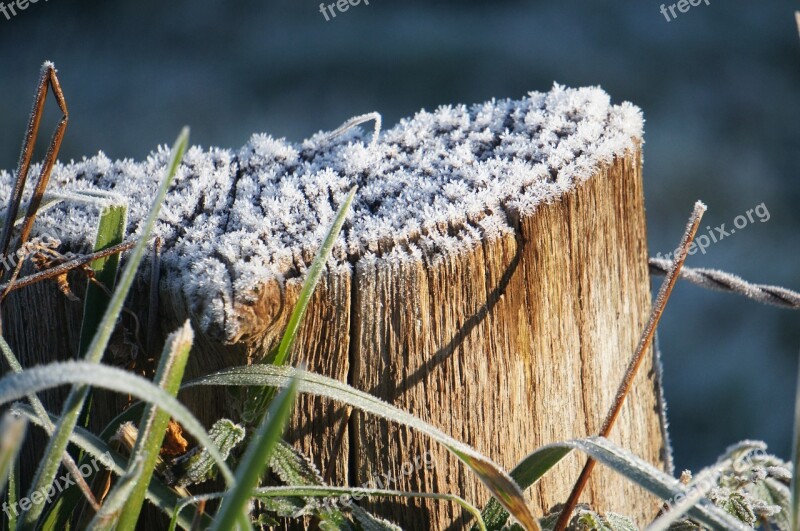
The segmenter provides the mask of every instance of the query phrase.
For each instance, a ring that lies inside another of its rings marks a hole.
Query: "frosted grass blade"
[[[119,478],[114,488],[104,502],[100,510],[94,516],[87,528],[96,531],[111,531],[117,528],[117,523],[120,515],[126,506],[128,498],[136,487],[138,479],[142,473],[143,461],[137,458],[133,463],[131,467],[123,476]]]
[[[85,360],[96,363],[100,361],[107,346],[115,325],[146,249],[149,236],[154,226],[167,192],[187,148],[189,137],[189,131],[186,127],[179,136],[172,150],[171,156],[165,175],[141,232],[140,238],[133,250],[96,333],[87,349]],[[47,488],[53,481],[57,472],[61,456],[66,449],[70,435],[76,425],[89,391],[87,387],[77,386],[70,391],[54,434],[50,439],[45,453],[29,490],[29,495]],[[37,505],[27,512],[20,523],[22,529],[32,531],[43,510],[43,505]]]
[[[479,530],[484,531],[485,526],[479,510],[459,496],[448,494],[410,492],[382,489],[321,486],[281,486],[279,487],[267,487],[256,489],[250,493],[251,498],[287,498],[291,497],[312,498],[320,498],[348,496],[356,500],[367,497],[422,499],[431,499],[455,503],[474,516]],[[213,493],[182,499],[177,506],[169,530],[174,531],[178,513],[187,506],[198,502],[222,498],[225,493]]]
[[[540,531],[540,526],[528,507],[518,486],[498,465],[472,448],[447,435],[438,429],[406,412],[388,404],[373,396],[353,388],[339,381],[305,371],[288,367],[278,367],[271,365],[255,365],[228,369],[188,382],[185,387],[202,385],[287,387],[292,379],[297,379],[299,392],[325,397],[345,403],[368,413],[405,425],[430,437],[443,445],[470,468],[500,502],[526,529]]]
[[[27,425],[27,421],[23,418],[15,417],[7,412],[0,421],[0,494],[3,493],[8,479],[14,466],[18,453],[21,448],[26,431]]]
[[[232,489],[225,495],[215,519],[212,531],[235,529],[237,521],[246,513],[251,491],[256,487],[269,461],[274,448],[278,443],[289,419],[294,405],[297,392],[297,381],[291,381],[286,389],[279,394],[271,404],[263,421],[257,432],[253,435],[246,451],[236,470],[236,480]]]
[[[75,487],[89,502],[95,508],[97,508],[97,503],[91,490],[83,477],[79,472],[78,467],[69,453],[66,450],[62,455],[62,462],[68,471],[75,479]],[[36,394],[31,394],[26,397],[42,422],[48,436],[52,436],[55,426],[50,422],[49,417],[43,405]],[[0,334],[0,349],[11,370],[16,373],[21,373],[23,369],[17,358],[4,338]]]
[[[578,450],[624,476],[661,499],[667,501],[686,494],[685,489],[678,480],[670,476],[626,450],[619,447],[602,437],[590,437],[588,438],[556,443],[542,447],[528,456],[512,470],[511,475],[525,490],[534,484],[556,464],[573,450]],[[750,531],[750,528],[717,507],[708,500],[702,499],[688,511],[689,516],[712,529]],[[492,499],[482,513],[488,530],[500,530],[507,523],[508,514],[496,499]]]
[[[83,451],[89,456],[100,461],[116,474],[121,475],[125,474],[126,459],[113,451],[102,439],[82,428],[77,426],[71,437],[70,442]],[[152,478],[147,493],[147,499],[169,517],[173,517],[173,509],[181,498],[171,489],[167,487],[157,478]],[[21,404],[17,404],[12,407],[12,411],[24,416],[35,425],[42,427],[42,424],[31,407]],[[191,527],[192,516],[188,514],[181,514],[177,520],[177,525],[186,530]],[[204,521],[204,527],[210,526],[210,519],[206,517]],[[60,531],[66,527],[54,527],[50,528]],[[58,418],[51,415],[51,421],[57,422]]]
[[[131,478],[133,486],[128,489],[125,505],[120,514],[116,529],[122,531],[135,529],[142,507],[148,486],[152,477],[170,419],[169,414],[153,405],[147,405],[139,425],[139,434],[131,458],[131,463],[140,462],[139,473]],[[167,338],[156,375],[155,380],[164,391],[172,396],[176,396],[183,378],[194,336],[188,320],[182,328],[172,334]],[[114,489],[128,488],[123,482]]]
[[[155,405],[175,418],[187,432],[197,439],[198,443],[205,447],[214,458],[228,485],[233,483],[234,477],[224,460],[201,424],[187,408],[171,395],[142,377],[121,369],[94,363],[69,361],[43,365],[28,369],[21,373],[7,375],[0,379],[0,404],[11,402],[27,395],[67,384],[89,385],[125,394],[129,394],[141,400]]]

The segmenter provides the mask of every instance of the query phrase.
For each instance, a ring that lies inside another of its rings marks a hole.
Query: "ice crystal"
[[[252,299],[253,291],[266,280],[298,278],[312,259],[348,190],[357,183],[359,190],[333,258],[332,267],[347,267],[361,259],[372,265],[382,260],[437,259],[513,229],[507,215],[527,215],[544,202],[551,202],[641,141],[643,121],[639,110],[630,104],[611,105],[608,95],[599,88],[568,89],[556,84],[549,93],[531,93],[521,100],[497,100],[471,106],[443,106],[433,112],[422,111],[375,137],[373,132],[354,129],[335,135],[321,132],[299,144],[257,133],[239,150],[191,148],[183,161],[154,232],[163,241],[162,276],[167,287],[186,301],[190,311],[204,328],[228,322],[225,337],[236,336],[235,319],[230,319],[234,304]],[[134,236],[147,212],[168,160],[168,148],[160,147],[143,162],[111,161],[103,154],[54,167],[50,190],[64,195],[87,189],[108,191],[127,198],[130,207],[129,230]],[[77,251],[86,250],[93,241],[98,207],[66,200],[40,217],[35,231],[54,235]],[[1,172],[0,192],[8,196],[12,182],[11,173]]]

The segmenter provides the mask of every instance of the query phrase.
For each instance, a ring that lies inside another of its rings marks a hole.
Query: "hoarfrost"
[[[529,214],[544,202],[551,202],[642,141],[643,120],[639,109],[628,103],[612,106],[607,94],[598,87],[570,89],[556,84],[549,93],[532,92],[520,100],[496,100],[471,106],[442,106],[434,112],[422,111],[379,135],[359,130],[320,132],[300,144],[258,133],[240,150],[190,148],[163,207],[155,232],[163,240],[162,279],[173,292],[181,294],[204,329],[226,322],[225,338],[237,336],[233,304],[252,301],[254,291],[267,279],[283,281],[300,277],[314,255],[348,190],[357,183],[359,190],[333,258],[332,267],[346,267],[360,259],[364,265],[424,258],[434,261],[473,246],[482,238],[491,238],[513,230],[507,213]],[[129,200],[129,231],[136,233],[147,212],[169,158],[168,148],[162,146],[142,162],[110,160],[103,154],[54,167],[50,192],[67,195],[84,190],[110,191]],[[93,241],[99,206],[67,199],[41,216],[34,232],[54,234],[76,251],[87,251]],[[13,176],[0,171],[0,193],[9,197]],[[375,119],[372,114],[354,120]]]

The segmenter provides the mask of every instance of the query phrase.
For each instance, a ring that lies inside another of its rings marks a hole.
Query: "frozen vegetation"
[[[296,278],[309,263],[349,188],[360,187],[332,267],[350,267],[355,260],[436,259],[447,253],[456,253],[480,240],[512,229],[508,216],[529,212],[593,175],[597,169],[641,142],[643,121],[639,109],[630,104],[612,105],[607,94],[599,88],[568,89],[557,85],[548,93],[533,92],[520,100],[497,100],[471,106],[446,106],[405,119],[372,142],[372,133],[353,128],[340,136],[321,131],[299,145],[259,133],[239,150],[191,148],[164,206],[155,234],[163,240],[162,262],[171,291],[181,292],[204,327],[226,321],[234,303],[249,300],[264,280]],[[100,189],[126,198],[130,205],[129,230],[135,234],[152,200],[168,158],[168,148],[161,147],[143,162],[111,160],[103,154],[54,168],[50,189],[61,194]],[[98,208],[86,202],[66,201],[47,211],[37,223],[37,231],[56,235],[74,250],[86,250],[93,240]],[[12,176],[7,172],[0,174],[0,195],[9,193]],[[225,336],[234,337],[237,330],[228,329]]]

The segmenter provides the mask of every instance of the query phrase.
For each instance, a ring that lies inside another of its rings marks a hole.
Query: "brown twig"
[[[55,69],[51,63],[47,68],[49,76],[49,82],[63,115],[61,120],[55,130],[48,148],[33,195],[29,204],[20,234],[20,245],[24,244],[29,236],[50,178],[51,173],[57,159],[69,119],[69,115],[65,99],[56,74]]]
[[[678,253],[662,284],[657,297],[647,324],[643,332],[636,350],[627,368],[611,408],[605,419],[599,435],[604,438],[609,436],[614,424],[620,413],[625,400],[632,386],[633,382],[651,344],[658,323],[687,256],[689,247],[693,240],[707,206],[698,201],[695,206],[680,244]],[[589,458],[578,479],[555,526],[553,531],[564,531],[593,470],[596,463],[595,459]]]
[[[63,115],[53,134],[39,177],[22,226],[20,237],[20,248],[24,245],[29,236],[62,143],[68,121],[68,110],[53,63],[45,62],[42,67],[32,110],[26,130],[17,170],[17,176],[6,213],[6,219],[0,237],[0,256],[3,262],[7,259],[10,242],[29,171],[49,88],[53,90],[58,105]],[[94,510],[99,510],[99,506],[90,489],[81,475],[76,464],[66,451],[62,459],[65,466],[74,477],[78,486]],[[13,271],[10,281],[2,285],[1,302],[7,295],[20,271],[22,259]]]
[[[42,68],[38,84],[33,107],[28,123],[18,164],[17,176],[6,213],[6,218],[0,238],[0,253],[3,258],[7,257],[11,234],[22,197],[30,166],[46,99],[50,81],[50,71],[52,65],[45,63]]]
[[[202,518],[205,512],[206,504],[206,500],[201,500],[198,504],[190,528],[193,531],[201,529]]]
[[[12,287],[17,279],[23,265],[24,261],[24,254],[17,262],[13,270],[9,281],[2,285],[6,287],[4,288],[0,294],[0,302],[4,301],[7,296],[10,292]],[[4,276],[5,272],[4,272],[0,276]]]
[[[3,259],[7,258],[12,233],[27,179],[49,88],[53,90],[57,103],[63,115],[53,135],[40,172],[39,177],[22,226],[19,241],[20,248],[27,241],[43,197],[65,133],[69,116],[67,105],[57,77],[54,65],[48,62],[43,65],[31,115],[29,121],[18,166],[17,176],[9,205],[6,211],[6,220],[0,235],[0,250]],[[17,267],[12,275],[12,281],[20,271]],[[8,293],[4,290],[3,297]]]
[[[102,258],[129,250],[135,246],[136,241],[127,241],[91,254],[85,255],[69,261],[52,268],[24,277],[14,282],[9,282],[0,284],[0,290],[5,291],[14,291],[31,285],[35,283],[55,277]]]

